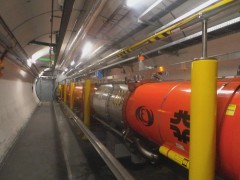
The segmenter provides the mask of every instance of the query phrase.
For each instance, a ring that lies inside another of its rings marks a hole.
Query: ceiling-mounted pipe
[[[133,35],[137,33],[147,27],[147,25],[145,24],[140,24],[136,28],[125,35],[113,43],[108,44],[104,44],[102,45],[93,52],[92,51],[90,58],[88,58],[92,60],[97,63],[95,64],[101,64],[98,62],[103,60],[101,59],[99,60],[95,58],[98,57],[102,54],[103,54],[113,47],[118,45],[119,43],[123,42],[127,39],[128,39]],[[153,22],[166,15],[167,15],[167,11],[163,11],[158,13],[149,19],[149,23],[147,24],[154,24]],[[166,8],[170,11],[174,9],[180,5],[187,1],[188,0],[179,0],[175,2],[173,2]],[[88,64],[87,69],[92,67],[95,65],[88,62],[86,62],[84,63],[85,64],[81,63],[81,67],[85,65],[86,68],[87,63],[89,63],[89,66]],[[76,70],[79,70],[79,68],[75,67],[75,68],[68,71],[66,75],[70,74]],[[107,59],[113,55],[115,54],[113,53],[121,52],[121,48],[120,50],[116,51],[104,58]],[[82,70],[78,71],[81,72],[81,71]]]
[[[82,41],[84,37],[87,33],[91,27],[93,25],[94,21],[101,11],[107,1],[108,0],[98,0],[98,2],[94,4],[93,8],[90,11],[88,15],[83,23],[83,24],[79,29],[75,37],[71,43],[69,48],[69,52],[65,55],[64,59],[61,64],[60,67],[61,68],[63,68],[67,62],[71,60],[72,57],[78,48]]]
[[[143,53],[142,55],[147,56],[151,54],[156,53],[173,46],[183,43],[192,39],[198,38],[198,37],[202,36],[202,31],[196,33],[180,39],[176,41],[172,42],[160,47],[154,49]],[[238,17],[217,25],[210,28],[208,28],[207,32],[210,33],[214,32],[221,29],[227,28],[227,27],[235,24],[240,23],[240,17]],[[90,72],[93,73],[99,70],[102,70],[113,67],[114,66],[125,63],[129,61],[136,60],[138,56],[132,56],[132,57],[115,62],[111,64],[107,65],[103,67],[98,68]],[[80,73],[76,74],[72,74],[69,78],[75,78],[79,77]],[[211,58],[215,58],[220,59],[220,56],[216,55],[218,56],[211,56]],[[232,52],[235,54],[240,53],[238,52]],[[192,62],[190,61],[186,61],[186,63]],[[159,52],[158,55],[160,55]]]
[[[64,1],[63,11],[62,16],[60,28],[58,39],[56,43],[57,43],[55,58],[56,60],[54,63],[53,71],[55,68],[56,64],[58,60],[59,55],[62,45],[67,29],[68,24],[71,14],[73,8],[74,0],[66,0],[68,1]]]
[[[56,68],[59,68],[59,64],[62,64],[62,62],[66,54],[68,54],[68,52],[70,48],[70,44],[74,38],[74,33],[77,31],[76,28],[80,23],[80,22],[82,19],[82,13],[80,12],[74,23],[70,37],[69,39],[68,37],[68,41],[66,46],[62,48],[60,50],[64,48],[63,53],[61,53],[61,57],[59,56],[60,54],[58,55],[58,59],[57,59],[58,61],[56,63]],[[83,3],[83,8],[85,7],[87,3],[86,4],[87,0],[85,0]],[[54,67],[55,69],[55,66]]]
[[[148,24],[139,24],[139,25],[128,33],[112,43],[107,43],[102,45],[91,54],[95,57],[99,57],[102,54],[106,53],[109,50],[113,48],[111,47],[115,47],[119,44],[120,44],[131,37],[132,36],[141,31],[147,27],[148,27]],[[154,22],[168,14],[168,11],[171,11],[178,7],[180,5],[186,2],[188,0],[178,0],[174,2],[173,2],[165,8],[168,10],[162,11],[161,11],[151,17],[148,21],[149,24],[150,22],[150,25],[155,24]]]
[[[14,54],[15,56],[15,53],[17,57],[20,58],[21,61],[24,66],[36,77],[37,77],[39,72],[38,71],[38,70],[34,64],[33,65],[33,66],[35,70],[34,70],[28,66],[26,61],[30,58],[28,56],[27,54],[18,41],[7,25],[3,19],[1,15],[0,16],[0,23],[4,29],[11,38],[14,43],[14,49],[16,50]],[[17,52],[17,48],[19,48],[21,54],[20,55],[18,50]],[[13,50],[13,49],[11,46],[10,49],[7,50]],[[21,59],[24,58],[25,60],[25,61]]]
[[[142,19],[144,16],[154,8],[164,0],[158,0],[155,2],[141,14],[138,18],[138,22],[146,23],[149,24],[149,23],[152,24],[154,24],[150,22]]]
[[[157,40],[165,38],[167,36],[169,36],[171,31],[180,27],[186,24],[199,17],[199,15],[203,14],[218,8],[231,2],[233,2],[236,0],[209,0],[196,8],[183,15],[171,22],[156,30],[155,34],[148,37],[139,42],[127,47],[116,51],[108,56],[101,59],[95,63],[88,66],[81,70],[79,74],[83,73],[87,70],[106,61],[107,60],[111,60],[114,58],[121,57],[129,53],[130,53],[138,48],[142,47]],[[73,75],[76,76],[76,74]]]
[[[54,0],[52,0],[51,5],[51,20],[50,18],[51,26],[51,43],[49,44],[53,44],[53,12],[54,8],[53,10],[54,6]],[[52,47],[50,47],[50,59],[52,59]]]
[[[217,8],[233,1],[235,0],[210,0],[196,8],[183,15],[171,22],[160,28],[156,30],[154,35],[150,36],[145,39],[130,46],[126,48],[123,48],[120,53],[116,53],[113,57],[120,56],[122,56],[131,52],[136,49],[145,45],[157,41],[155,40],[166,38],[164,37],[169,36],[171,31],[178,28],[199,17],[200,14],[206,13]]]

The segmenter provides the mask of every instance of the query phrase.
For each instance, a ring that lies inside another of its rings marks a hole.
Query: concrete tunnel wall
[[[4,67],[4,69],[0,70],[0,164],[3,162],[4,158],[14,143],[16,138],[27,123],[38,103],[38,99],[34,95],[33,91],[33,87],[34,77],[25,71],[9,60],[9,59],[5,58],[2,62],[2,64],[0,60],[0,66]]]

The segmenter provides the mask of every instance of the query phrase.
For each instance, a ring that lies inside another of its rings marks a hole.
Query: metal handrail
[[[73,119],[76,124],[84,134],[93,146],[98,153],[102,158],[108,166],[109,168],[113,173],[117,179],[122,180],[133,180],[135,179],[120,163],[108,150],[100,141],[84,124],[81,119],[80,119],[63,103],[60,104],[66,109],[69,114]]]

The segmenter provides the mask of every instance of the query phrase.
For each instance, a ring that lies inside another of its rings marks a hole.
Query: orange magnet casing
[[[125,115],[124,115],[126,123],[129,127],[142,136],[160,146],[164,144],[169,144],[181,154],[188,158],[190,135],[190,96],[191,92],[190,83],[186,81],[182,82],[178,81],[175,82],[169,82],[147,83],[138,86],[131,94],[128,99],[124,108]],[[240,78],[233,78],[231,79],[219,79],[217,85],[218,89],[217,96],[217,158],[217,169],[220,175],[229,179],[239,179],[240,169],[240,89]]]

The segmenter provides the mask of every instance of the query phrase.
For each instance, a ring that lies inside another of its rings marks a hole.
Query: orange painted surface
[[[83,86],[80,84],[76,84],[73,91],[73,110],[76,115],[81,119],[82,119],[83,113]]]
[[[190,95],[191,91],[189,82],[161,82],[159,83],[146,83],[136,88],[129,98],[126,104],[126,115],[125,113],[126,122],[130,127],[132,129],[147,139],[159,145],[167,144],[179,150],[178,152],[188,158],[189,145],[190,109]],[[217,104],[218,108],[217,113],[217,163],[219,174],[230,179],[238,179],[240,172],[240,90],[238,90],[240,84],[240,78],[233,79],[223,79],[218,81],[218,95]],[[209,137],[201,137],[205,139]]]

